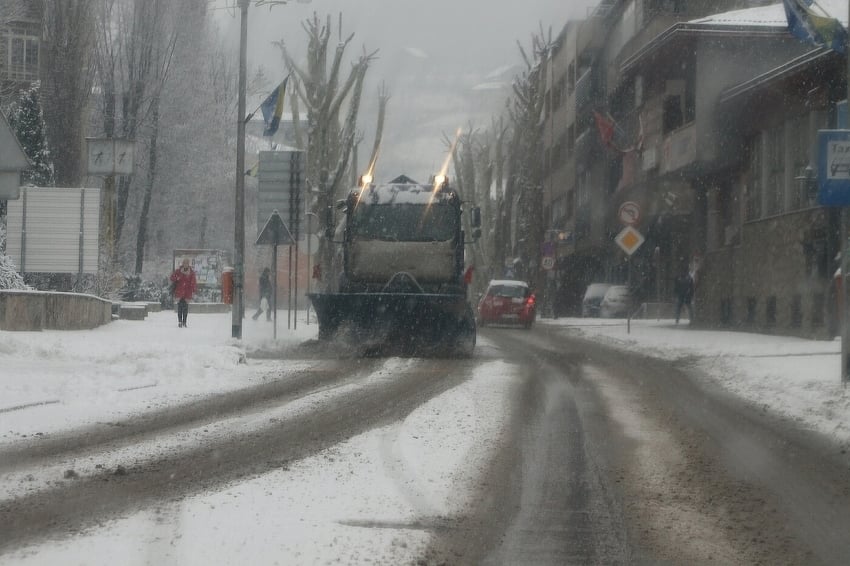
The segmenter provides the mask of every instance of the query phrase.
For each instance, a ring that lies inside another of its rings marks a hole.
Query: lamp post
[[[237,122],[237,140],[235,206],[234,257],[234,282],[232,314],[232,338],[242,339],[242,321],[244,313],[243,295],[244,285],[244,256],[245,234],[244,199],[245,186],[244,181],[245,165],[245,125],[247,57],[247,29],[249,0],[239,0],[240,18],[240,43],[238,89]]]

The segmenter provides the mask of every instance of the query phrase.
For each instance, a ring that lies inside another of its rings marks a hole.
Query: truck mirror
[[[481,211],[480,207],[476,206],[471,209],[471,224],[473,228],[477,228],[481,226]],[[480,229],[479,234],[480,236]]]

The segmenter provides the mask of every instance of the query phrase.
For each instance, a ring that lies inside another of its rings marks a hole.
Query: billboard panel
[[[97,273],[98,267],[100,188],[61,188],[21,187],[21,199],[8,202],[7,221],[7,253],[23,273]]]
[[[257,211],[257,238],[274,211],[277,210],[281,218],[294,237],[298,238],[299,225],[303,212],[302,190],[304,159],[302,151],[260,151],[259,156]]]
[[[172,270],[175,270],[182,263],[183,259],[189,259],[191,265],[196,274],[196,277],[199,287],[218,288],[221,286],[221,275],[225,266],[228,264],[228,256],[227,252],[221,250],[205,249],[179,249],[173,251],[173,261]]]

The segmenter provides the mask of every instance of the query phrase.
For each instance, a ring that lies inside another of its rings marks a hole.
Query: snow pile
[[[840,380],[840,342],[808,340],[794,337],[738,332],[691,329],[687,324],[675,325],[673,320],[632,320],[630,333],[624,320],[567,318],[556,320],[542,319],[537,322],[563,329],[617,348],[672,361],[699,369],[705,378],[749,402],[760,409],[782,416],[823,434],[843,445],[850,446],[850,388],[843,387]]]
[[[25,284],[23,279],[19,273],[11,258],[0,251],[0,290],[19,290],[31,288]],[[5,250],[6,234],[5,224],[0,223],[0,250]]]

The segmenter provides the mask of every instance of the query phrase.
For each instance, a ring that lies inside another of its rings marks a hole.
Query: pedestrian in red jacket
[[[197,282],[195,272],[191,267],[189,259],[183,259],[181,266],[172,273],[170,279],[173,284],[173,292],[175,299],[178,299],[178,327],[184,328],[187,326],[188,302],[192,299],[197,287]]]

